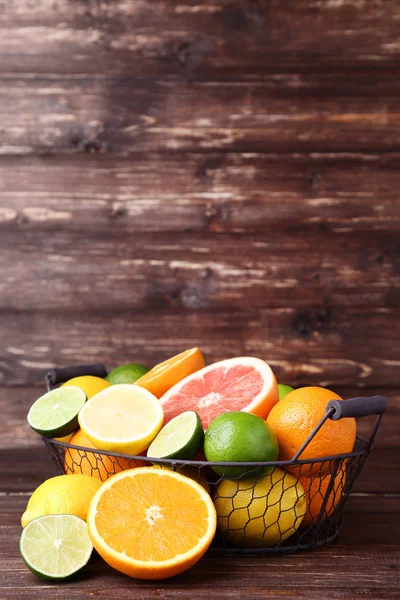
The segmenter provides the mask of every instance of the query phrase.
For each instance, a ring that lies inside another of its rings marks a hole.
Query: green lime
[[[175,417],[164,426],[149,446],[147,453],[147,457],[158,458],[166,458],[173,459],[190,460],[194,458],[201,447],[204,439],[204,433],[201,421],[196,412],[192,411],[186,411]]]
[[[294,391],[294,388],[288,385],[284,384],[278,384],[279,397],[279,401],[280,400],[286,396],[288,394],[293,391]]]
[[[28,523],[22,532],[20,540],[20,552],[27,567],[35,574],[45,579],[58,580],[71,576],[87,564],[91,555],[93,548],[89,535],[86,522],[74,515],[64,514],[42,516]]]
[[[205,435],[204,450],[207,461],[214,462],[241,462],[245,463],[262,462],[272,462],[277,460],[279,452],[278,441],[272,429],[262,418],[252,414],[240,411],[234,411],[221,414],[210,423]],[[244,466],[212,466],[213,470],[219,475],[229,479],[240,477],[259,477],[270,471],[271,467],[266,466],[255,468],[248,464]]]
[[[143,365],[139,364],[125,364],[115,368],[107,375],[106,380],[112,384],[132,384],[134,383],[149,371],[149,369]]]
[[[46,437],[64,437],[79,429],[78,414],[80,410],[85,403],[87,398],[85,392],[77,386],[70,386],[68,387],[61,387],[48,392],[36,400],[30,409],[27,417],[28,423],[33,430]]]

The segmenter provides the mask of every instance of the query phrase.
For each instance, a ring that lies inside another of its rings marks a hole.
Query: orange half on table
[[[107,480],[95,495],[91,504],[88,517],[89,534],[96,550],[111,567],[132,577],[153,580],[171,577],[188,569],[200,559],[209,547],[216,531],[216,511],[210,496],[197,482],[173,471],[151,467],[124,471]]]

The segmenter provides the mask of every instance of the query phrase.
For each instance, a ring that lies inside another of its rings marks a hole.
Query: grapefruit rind
[[[271,409],[278,401],[279,397],[277,381],[272,370],[268,364],[260,358],[252,357],[238,357],[216,362],[188,376],[168,390],[160,399],[160,401],[166,414],[170,403],[174,406],[175,411],[170,418],[174,417],[180,412],[175,409],[179,407],[179,395],[183,389],[190,384],[190,389],[193,393],[193,386],[198,379],[200,385],[206,375],[217,369],[225,368],[225,372],[237,366],[253,367],[256,372],[260,374],[263,380],[263,385],[261,389],[249,404],[240,408],[229,406],[229,396],[226,401],[225,406],[221,405],[221,410],[212,416],[214,418],[220,414],[234,410],[239,410],[251,413],[266,419]],[[206,429],[212,419],[208,419],[203,409],[194,403],[191,407],[185,406],[184,410],[195,410],[199,415]],[[223,389],[210,389],[208,393],[210,405],[215,399],[215,405],[220,400]],[[171,419],[166,418],[166,422]]]

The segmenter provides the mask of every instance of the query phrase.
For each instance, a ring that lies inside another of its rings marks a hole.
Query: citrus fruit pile
[[[328,420],[301,453],[302,463],[291,462],[325,414],[327,403],[340,397],[332,391],[316,386],[296,389],[278,382],[267,362],[255,357],[237,357],[206,365],[201,350],[193,347],[149,369],[142,364],[130,363],[116,367],[103,379],[89,375],[74,378],[36,400],[26,417],[33,430],[45,437],[61,441],[64,449],[64,475],[48,479],[32,495],[22,519],[21,554],[27,566],[37,575],[60,581],[87,564],[93,546],[110,566],[132,577],[144,579],[159,579],[174,576],[195,564],[208,549],[218,529],[226,541],[236,546],[255,548],[278,545],[301,529],[311,528],[333,513],[341,499],[346,482],[346,472],[332,474],[328,456],[352,452],[356,435],[355,419]],[[191,461],[187,465],[176,461]]]

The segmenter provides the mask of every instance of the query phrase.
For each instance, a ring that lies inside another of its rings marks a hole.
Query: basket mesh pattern
[[[216,475],[210,463],[195,461],[178,461],[155,459],[151,462],[145,457],[131,457],[74,446],[49,439],[44,440],[47,448],[59,474],[81,473],[104,480],[124,469],[156,464],[162,468],[169,468],[197,480],[211,495],[217,508],[218,522],[218,532],[210,549],[229,552],[276,553],[312,549],[335,540],[339,534],[344,504],[369,452],[368,443],[358,437],[355,451],[344,456],[306,462],[302,461],[291,463],[245,463],[242,475],[234,479],[225,478],[222,462],[218,470],[222,475]]]

